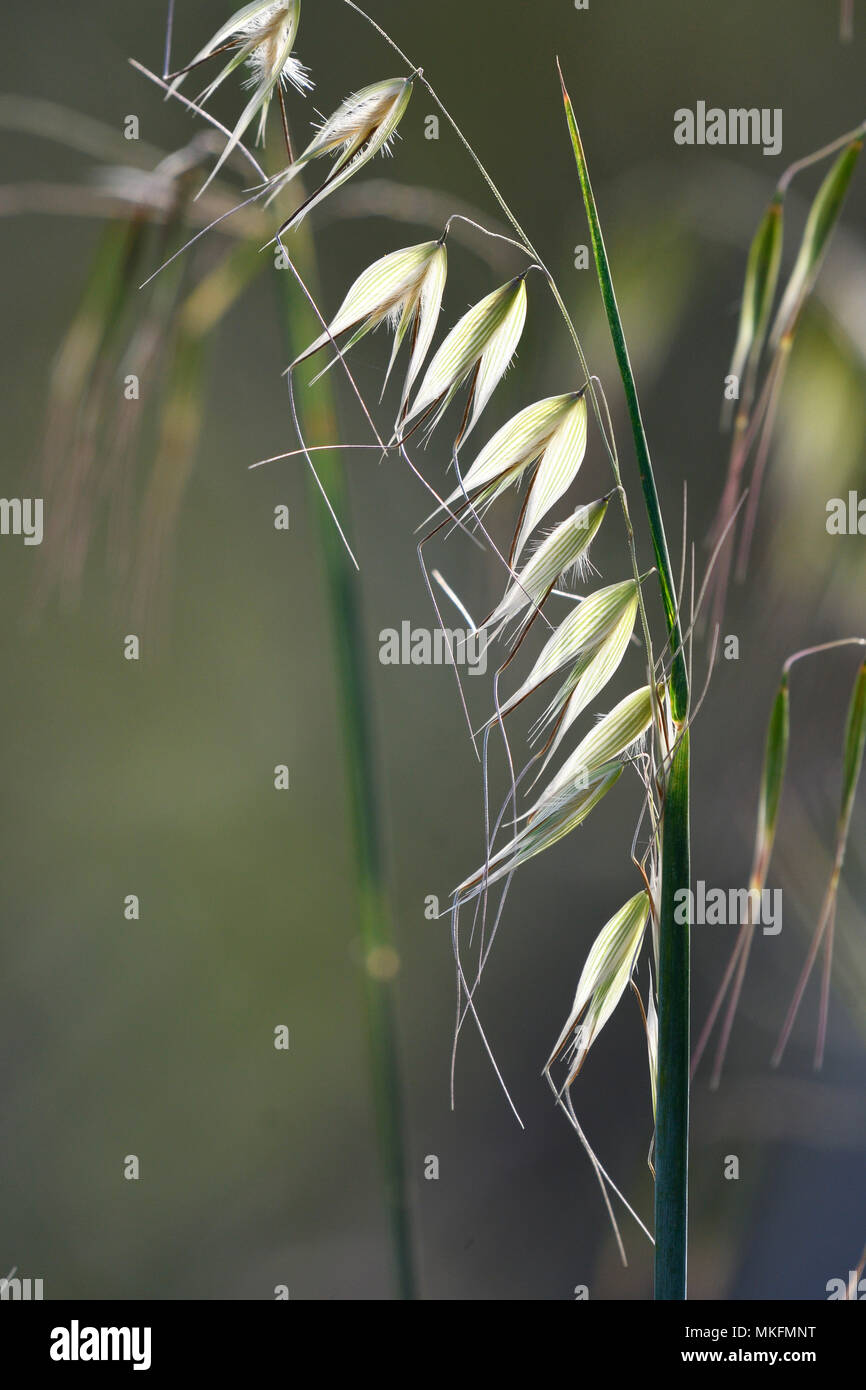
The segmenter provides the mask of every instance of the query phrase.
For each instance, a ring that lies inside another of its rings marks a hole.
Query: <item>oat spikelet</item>
[[[263,144],[270,105],[275,92],[290,84],[300,91],[310,90],[313,86],[308,70],[293,53],[300,21],[301,2],[297,0],[258,0],[239,10],[218,30],[187,67],[174,77],[169,94],[176,93],[186,75],[219,54],[230,51],[232,55],[225,65],[199,96],[199,105],[204,105],[232,72],[244,64],[250,73],[245,83],[252,93],[204,187],[208,185],[240,142],[252,122],[258,117],[257,142]]]
[[[348,97],[335,112],[322,123],[312,141],[290,166],[272,180],[267,202],[271,202],[288,184],[312,162],[327,155],[337,155],[325,182],[282,224],[281,233],[296,225],[316,206],[350,178],[376,155],[390,153],[400,123],[411,98],[416,72],[408,77],[383,81],[364,88]]]
[[[329,327],[291,365],[290,370],[317,353],[339,335],[350,331],[351,338],[342,351],[347,351],[368,333],[387,321],[395,328],[394,345],[386,377],[386,386],[404,338],[410,333],[411,351],[402,397],[404,403],[428,354],[438,321],[447,273],[447,253],[443,240],[427,242],[391,253],[381,258],[363,272],[353,284]]]

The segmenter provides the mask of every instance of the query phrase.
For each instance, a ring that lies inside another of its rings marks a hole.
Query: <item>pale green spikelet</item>
[[[553,740],[542,765],[542,772],[555,754],[567,732],[578,717],[609,682],[620,666],[632,636],[637,614],[638,602],[636,593],[612,631],[598,646],[585,654],[579,661],[537,725],[539,730],[551,722],[559,720]]]
[[[430,241],[388,254],[366,269],[352,285],[331,324],[290,366],[291,371],[344,332],[351,332],[352,336],[343,350],[347,351],[368,333],[389,320],[395,324],[395,340],[386,378],[386,383],[408,330],[412,328],[412,348],[403,394],[404,401],[428,353],[438,320],[447,272],[447,251],[442,241]]]
[[[581,397],[583,392],[573,392],[543,399],[521,410],[496,432],[463,476],[463,487],[458,486],[446,500],[445,506],[452,506],[466,495],[472,497],[475,510],[482,510],[511,486],[519,482],[528,468],[542,460]],[[568,480],[567,487],[577,472],[578,462]]]
[[[571,1012],[547,1063],[548,1071],[571,1037],[568,1059],[569,1072],[563,1090],[571,1085],[579,1073],[593,1043],[613,1013],[629,985],[642,944],[650,912],[649,894],[644,889],[627,902],[605,925],[592,945],[581,974]]]
[[[292,215],[280,228],[281,233],[301,222],[308,213],[379,153],[388,153],[411,97],[416,73],[408,77],[388,80],[368,86],[353,94],[324,122],[311,142],[290,166],[272,180],[267,202],[272,201],[310,162],[336,152],[337,157],[324,183]]]
[[[604,519],[610,500],[611,494],[579,508],[556,527],[538,546],[529,560],[509,586],[504,597],[482,626],[492,629],[491,638],[496,637],[500,631],[528,608],[535,612],[558,582],[562,582],[571,570],[585,562],[588,550]]]
[[[654,701],[652,687],[646,686],[633,692],[598,722],[579,744],[527,814],[531,822],[540,814],[549,812],[573,788],[585,785],[585,779],[599,768],[624,755],[644,736],[653,721]]]
[[[571,485],[585,457],[587,438],[587,407],[585,393],[581,392],[566,413],[549,442],[541,458],[528,495],[519,531],[513,549],[513,557],[517,558],[537,525]]]
[[[786,769],[790,727],[790,709],[789,678],[785,671],[773,706],[767,732],[753,863],[753,880],[758,886],[763,887],[773,850],[782,791]]]
[[[512,710],[552,675],[577,659],[581,654],[603,642],[617,626],[625,613],[636,599],[637,585],[635,580],[630,579],[596,591],[575,607],[551,635],[528,675],[517,690],[500,709],[502,715]]]
[[[783,197],[778,193],[770,204],[754,236],[747,261],[737,337],[729,371],[741,383],[745,372],[753,379],[763,348],[769,324],[778,281],[783,241]],[[730,415],[733,401],[727,400],[723,419]]]
[[[771,337],[771,345],[775,349],[782,340],[792,334],[801,310],[817,278],[831,237],[839,218],[863,142],[857,138],[847,146],[836,160],[824,180],[811,206],[797,259],[778,309]]]
[[[433,357],[416,396],[403,421],[404,427],[436,407],[430,426],[435,426],[462,385],[473,376],[471,393],[472,411],[464,436],[468,436],[512,360],[522,333],[527,309],[525,274],[500,287],[473,306],[450,332]]]
[[[187,72],[199,66],[228,45],[236,50],[219,73],[200,95],[199,104],[205,104],[232,72],[246,62],[251,72],[247,85],[254,89],[205,185],[208,185],[240,142],[253,120],[259,116],[258,142],[263,143],[270,104],[278,85],[291,84],[301,91],[308,90],[313,86],[307,70],[293,54],[300,21],[301,0],[257,0],[237,11],[198,53],[189,66],[175,78],[169,90],[173,93],[179,88]]]

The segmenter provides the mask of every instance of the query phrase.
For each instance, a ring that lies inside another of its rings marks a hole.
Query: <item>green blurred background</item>
[[[135,610],[136,574],[113,574],[106,502],[95,488],[83,584],[43,593],[47,551],[2,538],[4,791],[0,1016],[0,1267],[44,1279],[47,1298],[269,1299],[283,1283],[297,1299],[382,1299],[393,1291],[365,1046],[362,971],[330,624],[302,460],[248,472],[248,463],[293,447],[276,268],[266,268],[221,324],[208,366],[202,435],[168,552],[159,559],[164,599],[158,622]],[[553,65],[560,54],[588,152],[677,560],[685,480],[699,563],[727,461],[717,420],[749,240],[783,165],[862,121],[866,11],[851,46],[839,43],[837,7],[830,0],[594,1],[581,13],[567,0],[414,6],[371,0],[373,12],[438,87],[554,270],[611,400],[634,514],[642,520],[626,421],[593,273],[573,270],[574,247],[587,240]],[[568,1299],[584,1283],[594,1299],[649,1296],[651,1250],[624,1217],[631,1265],[621,1269],[591,1171],[540,1076],[594,934],[629,892],[633,790],[623,787],[581,831],[518,875],[478,1006],[527,1128],[519,1130],[469,1029],[459,1055],[455,1112],[447,1091],[455,991],[447,924],[424,919],[424,898],[446,895],[480,861],[481,782],[448,670],[379,665],[379,631],[431,622],[412,535],[431,508],[402,465],[347,453],[351,509],[400,965],[397,987],[409,1182],[421,1296],[430,1299]],[[866,809],[857,806],[840,912],[830,1040],[823,1075],[810,1072],[816,991],[811,991],[781,1074],[767,1065],[823,894],[838,794],[842,726],[855,660],[844,654],[796,673],[790,775],[771,883],[785,891],[782,935],[757,939],[725,1080],[715,1096],[699,1076],[693,1102],[692,1297],[823,1298],[826,1282],[854,1268],[866,1237]],[[725,888],[747,881],[764,728],[782,659],[796,647],[866,630],[863,538],[826,535],[825,501],[865,484],[866,184],[862,168],[791,364],[748,589],[734,591],[724,631],[740,636],[741,660],[720,663],[695,735],[694,874]],[[46,406],[58,347],[76,313],[101,231],[84,197],[52,200],[52,188],[86,189],[97,161],[5,123],[1,204],[5,496],[32,496],[46,467],[63,495],[63,437],[46,440]],[[67,106],[118,132],[136,113],[143,141],[167,152],[190,139],[194,123],[126,64],[128,55],[161,70],[164,8],[38,3],[4,37],[0,91]],[[497,212],[451,133],[424,140],[430,98],[417,92],[392,163],[368,169],[313,217],[326,310],[376,255],[440,230],[441,217],[400,224],[380,214],[391,205],[473,206],[493,226]],[[647,1215],[651,1116],[640,1017],[628,1000],[595,1047],[574,1094],[579,1113],[607,1168]],[[314,102],[327,112],[352,88],[400,71],[374,34],[334,0],[305,0],[298,51],[318,79]],[[478,438],[534,397],[570,386],[567,339],[536,278],[518,364],[493,401]],[[697,103],[784,108],[784,154],[674,146],[673,111]],[[451,247],[447,321],[521,264],[472,238]],[[456,537],[435,558],[478,617],[496,600],[501,571]],[[732,941],[724,927],[695,930],[695,1024],[701,1024]],[[174,55],[190,56],[225,17],[219,4],[181,0]],[[136,511],[153,457],[153,422],[123,465]],[[584,501],[608,489],[606,464],[595,434],[576,489]],[[353,357],[359,383],[375,397],[387,348],[378,338]],[[593,552],[606,583],[625,576],[616,521]],[[792,198],[786,266],[818,178],[813,172]],[[363,421],[337,377],[344,439],[363,440]],[[229,243],[216,232],[199,252],[198,268],[214,265]],[[438,484],[448,461],[434,443],[420,459]],[[239,90],[229,82],[212,108],[230,122]],[[123,660],[123,638],[141,634],[142,660]],[[291,791],[273,790],[273,767],[291,767]],[[291,507],[290,533],[273,529],[276,505]],[[290,1052],[274,1051],[276,1025],[291,1028]],[[141,1181],[123,1179],[127,1154],[140,1157]],[[723,1179],[728,1154],[741,1157],[740,1181]],[[126,922],[122,903],[135,893],[142,919]],[[145,274],[161,259],[156,238],[144,250]],[[439,1157],[439,1181],[424,1180],[426,1156]],[[616,690],[641,673],[636,651]],[[298,130],[312,114],[291,96]],[[479,713],[490,689],[469,689]]]

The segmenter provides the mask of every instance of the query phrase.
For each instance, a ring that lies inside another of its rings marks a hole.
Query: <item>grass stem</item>
[[[562,87],[568,125],[589,224],[598,281],[626,398],[672,654],[671,705],[678,736],[664,782],[661,894],[659,906],[659,1021],[655,1209],[655,1297],[659,1300],[685,1299],[687,1286],[687,1234],[690,1031],[690,943],[688,926],[677,925],[674,913],[677,891],[691,887],[689,805],[690,757],[688,725],[689,681],[674,581],[658,495],[636,387],[587,164],[573,108],[563,80]]]
[[[400,1300],[413,1300],[417,1294],[404,1145],[403,1103],[395,1006],[395,980],[398,964],[386,876],[377,787],[377,775],[356,574],[349,555],[325,507],[315,480],[310,477],[310,496],[325,577],[334,640],[350,814],[354,846],[360,933],[364,961],[365,1003],[374,1107],[382,1169],[384,1199],[389,1227],[395,1293]],[[323,379],[314,395],[304,391],[297,402],[308,447],[332,443],[339,436],[332,387]],[[322,327],[304,296],[290,294],[291,277],[283,273],[285,322],[291,358],[299,355]],[[317,467],[319,482],[336,515],[345,518],[348,510],[345,470],[337,452],[322,454]],[[303,222],[292,234],[292,258],[318,303],[315,245]]]

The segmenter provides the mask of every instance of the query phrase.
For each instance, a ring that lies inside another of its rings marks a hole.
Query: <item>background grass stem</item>
[[[310,476],[309,491],[330,611],[336,661],[345,768],[356,873],[359,928],[363,956],[365,1003],[372,1088],[390,1240],[394,1290],[398,1299],[413,1300],[417,1292],[405,1159],[402,1088],[399,1065],[394,983],[399,963],[394,944],[393,922],[386,879],[372,726],[356,572],[314,480]],[[334,394],[326,377],[313,392],[298,393],[297,405],[307,445],[333,444],[339,437]],[[279,273],[290,358],[298,356],[321,331],[321,323],[289,274]],[[348,502],[345,472],[338,452],[317,454],[317,474],[336,516],[347,518]],[[319,299],[314,244],[305,222],[292,233],[292,258],[317,303]]]

